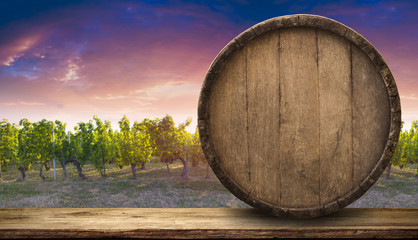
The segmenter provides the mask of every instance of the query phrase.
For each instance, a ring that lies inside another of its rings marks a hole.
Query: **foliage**
[[[112,145],[112,140],[109,133],[112,132],[111,123],[107,121],[102,122],[98,117],[94,116],[94,121],[95,119],[96,126],[93,133],[93,142],[92,140],[93,145],[92,149],[93,153],[93,158],[92,156],[91,161],[95,167],[98,172],[104,177],[106,176],[106,171],[105,164],[110,161],[112,155],[111,151],[112,151],[111,143]]]
[[[25,172],[34,164],[40,165],[40,176],[45,179],[41,169],[49,170],[51,160],[55,159],[63,168],[66,179],[66,164],[73,163],[77,168],[80,177],[85,178],[81,168],[86,164],[91,164],[104,178],[106,174],[106,165],[114,163],[120,166],[131,166],[134,179],[136,175],[136,167],[140,165],[144,168],[144,164],[150,162],[152,155],[157,157],[167,166],[177,160],[181,161],[184,167],[182,177],[187,178],[189,161],[194,162],[200,162],[205,161],[200,144],[198,133],[192,134],[186,131],[186,127],[191,124],[191,118],[176,126],[171,116],[167,115],[163,118],[151,120],[146,119],[141,122],[135,121],[132,126],[125,115],[119,122],[119,130],[113,131],[110,121],[103,121],[96,116],[87,122],[79,122],[72,132],[66,130],[66,124],[57,120],[53,122],[45,119],[33,123],[26,119],[21,119],[18,126],[3,120],[0,124],[0,161],[1,167],[5,170],[9,162],[13,162],[21,172],[21,180],[25,178]]]
[[[412,126],[410,130],[405,130],[401,131],[398,143],[395,151],[393,155],[389,166],[387,170],[387,179],[389,178],[390,170],[390,165],[398,166],[402,168],[407,164],[411,164],[418,163],[418,121],[413,121]],[[418,179],[418,165],[417,167],[417,181]],[[402,124],[403,126],[403,121]]]
[[[409,150],[409,157],[410,163],[413,163],[418,164],[418,121],[413,121],[412,124],[412,126],[410,130],[408,135],[410,147]]]
[[[32,151],[36,156],[36,160],[43,164],[49,170],[49,161],[53,159],[54,155],[53,146],[52,147],[53,138],[52,134],[54,126],[53,122],[43,119],[43,120],[33,123],[32,139],[30,139],[34,142]]]
[[[144,125],[148,127],[148,132],[150,132],[153,139],[152,143],[155,149],[156,154],[159,158],[161,162],[166,163],[168,171],[171,177],[168,164],[170,164],[177,160],[181,161],[184,167],[181,176],[187,180],[188,174],[188,163],[187,154],[188,144],[190,143],[191,135],[184,129],[191,124],[191,118],[187,119],[185,122],[180,124],[176,126],[171,116],[167,115],[161,119],[157,119],[153,121],[146,121]]]
[[[131,165],[133,177],[136,179],[136,167],[142,163],[150,162],[151,156],[153,149],[151,145],[151,139],[150,135],[146,131],[146,127],[144,122],[139,123],[135,121],[131,129],[130,123],[126,116],[122,116],[124,117],[119,121],[120,133],[118,134],[119,146],[119,155],[117,155],[119,158],[119,164],[124,166]]]
[[[88,162],[93,162],[94,160],[94,136],[93,131],[94,133],[94,127],[92,122],[91,119],[88,123],[83,122],[79,122],[78,124],[75,128],[75,139],[77,143],[75,147],[76,153],[78,157],[79,161],[82,166]]]
[[[407,133],[403,131],[401,131],[396,149],[393,155],[390,163],[395,166],[402,166],[406,164],[406,158],[408,146],[407,137]]]
[[[150,162],[151,157],[153,150],[151,144],[150,137],[145,130],[146,128],[143,123],[139,123],[135,121],[131,130],[133,142],[132,143],[134,151],[133,152],[133,161],[137,166],[141,163],[145,163]]]
[[[30,168],[32,164],[37,157],[37,153],[34,152],[35,148],[35,144],[33,134],[34,136],[34,128],[31,122],[26,119],[22,119],[19,123],[21,127],[18,132],[18,157],[16,160],[16,165],[21,173],[21,180],[24,180],[25,176],[25,171]]]
[[[106,164],[114,163],[120,166],[131,166],[134,179],[136,175],[136,167],[150,161],[152,155],[159,158],[161,162],[166,164],[168,169],[170,164],[177,160],[181,161],[184,167],[181,176],[187,178],[189,161],[195,166],[206,161],[200,143],[198,129],[193,135],[185,130],[191,123],[190,119],[176,126],[171,116],[167,115],[163,118],[145,119],[141,122],[135,121],[132,126],[125,115],[119,122],[119,130],[114,132],[109,121],[103,121],[95,116],[87,122],[79,122],[73,131],[66,132],[66,124],[57,120],[53,122],[45,119],[32,123],[27,119],[21,119],[19,125],[11,124],[4,118],[0,123],[0,170],[5,171],[12,162],[21,173],[21,179],[25,179],[25,173],[34,163],[49,168],[49,162],[55,157],[65,169],[66,163],[73,162],[76,166],[80,177],[84,178],[81,167],[86,164],[91,164],[102,176],[106,176]],[[408,164],[418,164],[418,121],[413,121],[411,129],[401,131],[398,145],[389,165],[387,177],[390,173],[390,165],[402,167]]]
[[[68,136],[65,129],[66,128],[66,124],[61,122],[61,121],[56,120],[54,126],[54,144],[53,149],[55,156],[57,160],[62,162],[67,161],[69,161],[70,157],[69,152],[70,143],[69,142]]]
[[[197,127],[196,130],[192,137],[191,142],[188,149],[189,159],[192,162],[194,166],[196,166],[201,162],[205,164],[207,163],[206,159],[203,152],[200,141],[199,132]]]
[[[13,124],[9,123],[6,119],[2,119],[4,120],[0,122],[0,179],[1,177],[1,172],[7,170],[8,163],[17,161],[18,139],[18,131],[17,127]]]
[[[176,127],[174,122],[171,116],[167,115],[158,122],[158,134],[156,140],[156,146],[158,155],[160,158],[161,162],[170,163],[174,162],[176,160],[184,160],[184,156],[186,155],[186,145],[188,142],[188,134],[185,128],[191,124],[191,120],[187,118],[186,122],[180,124]]]

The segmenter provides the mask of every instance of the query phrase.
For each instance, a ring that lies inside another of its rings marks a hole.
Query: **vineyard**
[[[0,186],[0,207],[249,207],[245,203],[241,202],[225,189],[208,167],[200,146],[198,130],[193,135],[184,129],[191,124],[190,119],[176,126],[170,115],[163,118],[132,123],[124,116],[119,122],[119,130],[112,130],[110,122],[95,117],[88,122],[79,122],[73,132],[65,129],[66,125],[58,121],[53,122],[45,120],[32,123],[23,118],[18,125],[12,124],[5,120],[0,123],[0,151],[2,175]],[[372,188],[360,199],[352,204],[351,207],[418,207],[418,173],[418,121],[414,121],[411,129],[402,131],[397,149],[386,172]],[[55,158],[56,172],[54,177],[53,164]]]
[[[79,122],[72,132],[66,130],[66,124],[59,121],[52,122],[44,119],[40,121],[32,123],[25,119],[20,120],[19,125],[12,124],[5,120],[0,123],[0,180],[1,173],[8,170],[9,165],[13,165],[20,171],[20,181],[24,180],[28,170],[36,164],[39,168],[39,176],[45,181],[44,170],[56,169],[56,165],[60,165],[63,170],[65,179],[67,179],[67,165],[72,164],[76,167],[79,177],[84,180],[86,176],[83,172],[83,166],[90,163],[103,178],[107,177],[106,168],[110,163],[122,168],[126,166],[131,168],[133,178],[136,179],[137,167],[145,168],[146,163],[150,162],[152,156],[156,156],[165,165],[170,176],[171,176],[169,164],[177,160],[183,164],[182,178],[188,179],[189,162],[193,165],[205,160],[199,141],[198,130],[193,135],[185,130],[191,123],[190,119],[176,126],[171,116],[167,115],[163,118],[154,120],[146,119],[141,122],[136,121],[131,125],[125,115],[118,123],[120,130],[112,130],[110,121],[103,121],[95,116],[88,122]],[[56,173],[53,178],[56,179]]]
[[[405,130],[401,131],[399,138],[398,144],[396,150],[386,171],[386,179],[390,179],[390,172],[392,166],[398,166],[402,169],[405,165],[410,164],[418,164],[418,121],[412,121],[412,125],[410,130]],[[416,174],[416,178],[418,181],[418,166],[417,169]],[[403,126],[403,121],[402,124]]]

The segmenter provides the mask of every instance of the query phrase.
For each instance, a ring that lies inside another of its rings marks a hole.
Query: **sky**
[[[197,121],[197,105],[200,88],[210,64],[222,48],[238,34],[257,23],[273,17],[292,14],[315,14],[331,18],[351,27],[371,42],[386,60],[396,80],[401,99],[402,117],[406,128],[410,127],[411,121],[418,120],[418,16],[418,1],[256,1],[237,0],[233,1],[115,1],[39,0],[35,1],[8,0],[0,2],[0,119],[5,118],[17,124],[21,118],[27,118],[31,121],[38,121],[42,119],[59,120],[67,123],[67,130],[72,130],[77,122],[91,120],[94,114],[103,120],[111,120],[113,128],[117,128],[117,122],[125,115],[132,121],[160,117],[170,114],[177,123],[184,122],[189,116],[194,120],[189,130],[194,132]]]

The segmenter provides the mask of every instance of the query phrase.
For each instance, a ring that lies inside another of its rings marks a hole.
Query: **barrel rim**
[[[334,20],[322,16],[306,14],[298,14],[294,15],[289,15],[272,18],[254,25],[240,34],[227,44],[220,52],[213,61],[208,71],[201,89],[198,105],[198,123],[199,133],[203,151],[207,160],[213,171],[224,186],[239,199],[256,208],[275,216],[305,218],[322,216],[335,212],[344,207],[350,204],[362,196],[379,178],[389,163],[394,152],[398,141],[401,128],[401,110],[399,94],[397,88],[394,78],[387,64],[380,53],[361,35],[347,26]],[[237,184],[228,175],[219,165],[219,161],[209,135],[208,118],[208,108],[210,97],[210,92],[219,72],[224,64],[234,52],[256,37],[272,30],[292,27],[313,27],[332,32],[346,39],[356,46],[369,57],[379,72],[385,84],[390,104],[390,128],[385,147],[379,160],[373,169],[360,185],[335,201],[314,207],[306,208],[287,208],[274,206],[259,199],[254,198]]]

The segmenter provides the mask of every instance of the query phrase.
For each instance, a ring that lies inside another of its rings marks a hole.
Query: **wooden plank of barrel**
[[[312,15],[291,15],[271,19],[257,24],[236,37],[220,52],[211,65],[201,90],[198,109],[199,129],[203,151],[213,171],[226,188],[243,201],[256,208],[276,216],[305,217],[317,217],[335,212],[361,197],[375,182],[383,172],[394,152],[400,131],[401,113],[399,96],[393,76],[383,58],[367,40],[353,30],[342,24],[324,17]]]

